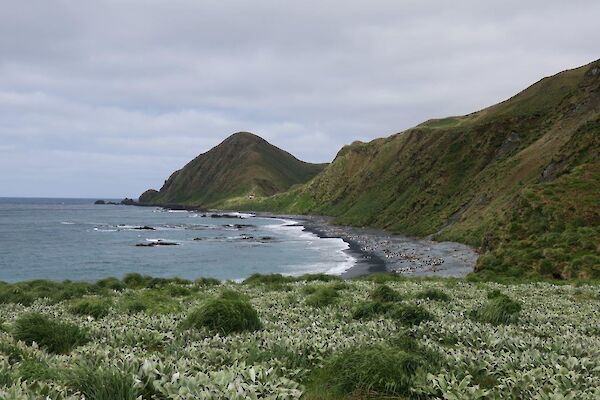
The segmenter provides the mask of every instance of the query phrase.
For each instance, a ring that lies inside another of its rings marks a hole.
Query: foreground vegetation
[[[597,286],[585,284],[559,286],[544,282],[511,285],[450,279],[405,279],[392,275],[376,275],[364,280],[344,281],[323,274],[292,278],[277,275],[253,276],[242,283],[223,283],[213,280],[156,279],[130,273],[124,280],[109,278],[95,284],[39,281],[0,285],[0,399],[168,399],[235,399],[258,398],[287,399],[393,398],[404,399],[493,399],[497,398],[576,399],[600,399],[600,296]]]

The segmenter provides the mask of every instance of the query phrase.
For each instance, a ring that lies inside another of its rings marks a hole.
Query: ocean
[[[354,265],[355,260],[348,250],[348,244],[339,238],[320,238],[297,225],[296,221],[280,218],[268,218],[239,213],[215,218],[212,213],[166,210],[159,208],[116,205],[94,205],[92,199],[62,199],[0,198],[0,281],[11,282],[36,279],[94,281],[111,276],[121,277],[130,271],[157,277],[178,277],[190,279],[201,277],[212,277],[222,280],[241,280],[254,273],[279,273],[289,275],[323,272],[333,274],[340,274]]]

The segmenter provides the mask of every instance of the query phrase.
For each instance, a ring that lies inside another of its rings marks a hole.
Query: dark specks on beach
[[[330,218],[317,216],[283,216],[300,222],[289,226],[303,225],[305,230],[312,232],[323,238],[341,238],[349,244],[349,252],[357,259],[357,263],[341,276],[351,278],[381,271],[396,272],[404,275],[462,277],[473,271],[478,255],[474,249],[462,244],[451,242],[436,242],[431,240],[412,238],[400,235],[395,235],[382,230],[333,225]]]

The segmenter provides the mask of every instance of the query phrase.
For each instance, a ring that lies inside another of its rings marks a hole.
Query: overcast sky
[[[429,118],[468,113],[503,100],[541,78],[600,58],[600,1],[510,1],[411,1],[332,1],[78,0],[0,0],[0,196],[103,197],[137,196],[148,187],[159,188],[170,173],[236,131],[251,131],[306,161],[329,162],[343,145],[359,139],[364,141],[398,132]]]

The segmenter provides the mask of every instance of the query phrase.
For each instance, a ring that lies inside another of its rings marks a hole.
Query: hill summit
[[[236,198],[249,198],[267,196],[287,190],[294,185],[306,182],[323,170],[326,164],[312,164],[299,160],[289,153],[269,143],[260,137],[248,132],[239,132],[232,135],[206,153],[201,154],[170,176],[159,191],[151,189],[143,193],[138,200],[143,204],[176,204],[200,206],[214,206],[221,205],[228,200]]]

